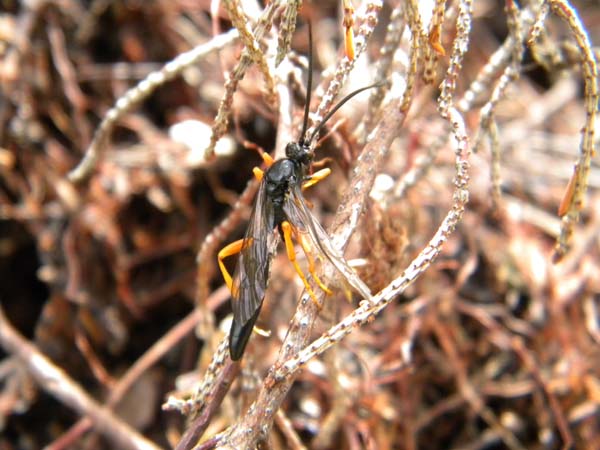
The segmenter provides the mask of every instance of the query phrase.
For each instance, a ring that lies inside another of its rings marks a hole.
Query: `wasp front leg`
[[[273,158],[267,153],[263,151],[262,150],[260,154],[264,162],[267,167],[268,168],[272,166],[274,162]],[[256,179],[260,182],[263,180],[264,175],[264,171],[258,167],[254,167],[253,169],[253,173]]]
[[[303,182],[302,186],[302,190],[304,190],[316,184],[325,178],[331,173],[331,169],[329,168],[324,168],[307,177],[305,181]]]

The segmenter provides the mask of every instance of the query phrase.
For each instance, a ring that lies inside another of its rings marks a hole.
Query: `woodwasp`
[[[327,293],[332,293],[316,275],[313,250],[333,264],[349,285],[365,298],[371,298],[371,292],[332,244],[327,234],[310,211],[302,195],[302,190],[317,183],[330,173],[330,169],[323,169],[313,174],[308,173],[314,154],[310,146],[325,124],[338,109],[357,94],[378,85],[370,85],[354,91],[345,97],[326,114],[317,128],[306,139],[312,82],[312,31],[309,23],[309,61],[306,104],[304,108],[303,127],[298,141],[287,144],[285,157],[275,161],[267,153],[261,153],[268,170],[264,172],[256,166],[253,171],[260,184],[244,238],[227,245],[218,253],[218,262],[225,281],[231,291],[233,318],[229,339],[230,356],[233,361],[241,358],[263,303],[270,271],[270,262],[278,244],[279,237],[283,238],[288,256],[311,298],[317,303],[316,296],[297,262],[292,237],[299,243],[307,259],[309,272],[317,285]],[[238,253],[239,259],[232,278],[223,262],[224,258]]]

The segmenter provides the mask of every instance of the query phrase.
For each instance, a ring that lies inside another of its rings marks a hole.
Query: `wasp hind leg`
[[[317,299],[309,283],[297,262],[296,257],[296,253],[294,248],[294,244],[292,240],[292,235],[293,231],[290,223],[284,220],[281,224],[286,250],[288,258],[293,265],[297,273],[301,279],[311,299],[316,306],[320,309],[323,308],[321,304]]]
[[[244,239],[240,239],[236,241],[229,244],[220,250],[218,254],[218,264],[225,282],[229,289],[232,293],[233,281],[232,276],[228,271],[223,262],[226,257],[232,256],[241,252],[244,247]]]

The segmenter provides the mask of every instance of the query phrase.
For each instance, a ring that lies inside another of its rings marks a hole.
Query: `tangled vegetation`
[[[0,449],[310,448],[315,449],[600,449],[600,170],[595,157],[598,96],[597,44],[600,40],[600,6],[594,1],[543,0],[269,1],[139,1],[3,0],[0,16],[0,307]],[[332,175],[305,193],[314,214],[374,294],[371,299],[354,298],[326,261],[319,261],[318,272],[334,294],[315,289],[317,300],[312,302],[283,249],[274,256],[266,301],[242,361],[230,361],[226,337],[231,319],[229,293],[217,268],[217,251],[243,234],[257,188],[251,169],[261,164],[261,148],[278,159],[299,134],[306,91],[307,20],[314,29],[314,80],[310,125],[314,130],[344,92],[379,83],[337,112],[318,142],[315,167],[331,167]]]

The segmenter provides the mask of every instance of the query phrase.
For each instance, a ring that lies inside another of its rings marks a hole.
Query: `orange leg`
[[[262,181],[264,175],[264,171],[258,167],[254,167],[253,169],[253,173],[256,179],[260,182]]]
[[[329,168],[325,168],[320,170],[309,176],[307,180],[303,182],[302,186],[302,190],[303,190],[316,184],[325,178],[331,173],[331,169]]]
[[[267,167],[271,167],[273,165],[274,161],[274,159],[267,153],[262,151],[261,156],[264,162]]]
[[[244,239],[240,239],[236,241],[229,244],[219,251],[218,256],[218,263],[224,279],[231,293],[232,292],[233,284],[232,276],[231,275],[226,268],[223,262],[224,258],[237,254],[243,249],[244,243]]]
[[[304,235],[300,233],[296,233],[296,237],[302,248],[307,258],[308,264],[308,268],[309,272],[315,281],[322,290],[328,295],[332,295],[332,291],[326,286],[324,284],[317,275],[315,271],[315,266],[314,259],[312,255],[312,248],[309,242]]]
[[[290,223],[286,221],[282,221],[281,226],[282,230],[288,258],[293,265],[297,273],[300,277],[314,304],[315,304],[320,310],[321,306],[316,297],[311,287],[296,260],[296,255],[292,238],[292,228]]]
[[[267,153],[263,152],[261,152],[261,156],[267,167],[271,167],[274,161],[272,157]],[[253,169],[253,173],[255,177],[259,182],[263,179],[264,175],[264,171],[258,167],[254,167]]]

